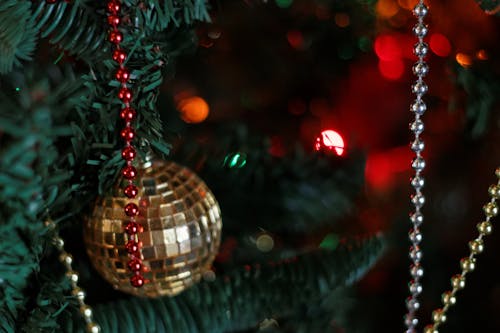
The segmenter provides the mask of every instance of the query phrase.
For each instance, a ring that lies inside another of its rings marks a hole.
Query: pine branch
[[[211,282],[201,282],[176,298],[147,299],[133,298],[96,306],[94,313],[96,319],[102,327],[103,331],[108,333],[121,332],[176,332],[209,333],[229,332],[256,327],[259,322],[266,318],[289,315],[300,305],[312,302],[336,289],[356,282],[373,265],[382,252],[383,244],[381,237],[374,237],[368,240],[352,242],[338,248],[334,251],[318,251],[299,257],[292,261],[275,265],[257,266],[244,270],[237,271]],[[81,320],[77,318],[65,318],[69,321],[62,325],[67,328],[67,332],[82,332]]]
[[[5,0],[0,3],[0,73],[5,73],[11,71],[14,66],[19,66],[22,60],[30,60],[35,48],[37,32],[34,25],[34,20],[30,13],[31,1]]]

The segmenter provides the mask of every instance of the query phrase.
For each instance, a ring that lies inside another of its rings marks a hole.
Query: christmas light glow
[[[315,150],[320,151],[324,148],[325,149],[335,151],[338,156],[343,155],[345,146],[344,141],[341,135],[337,132],[333,130],[324,130],[319,137],[317,137],[315,145]]]

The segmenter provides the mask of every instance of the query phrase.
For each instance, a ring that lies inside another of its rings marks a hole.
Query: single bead
[[[418,325],[419,320],[412,315],[407,314],[406,316],[405,314],[405,325],[408,327],[414,327]]]
[[[410,297],[408,299],[407,297],[406,303],[407,309],[412,312],[413,312],[419,309],[420,308],[420,304],[417,299]]]
[[[412,164],[412,168],[416,171],[422,171],[425,167],[426,164],[425,161],[422,157],[417,157],[413,159]],[[423,142],[421,142],[421,143],[423,147]]]
[[[446,315],[443,310],[443,309],[440,308],[435,310],[432,313],[432,317],[434,322],[437,323],[443,323],[447,320]]]
[[[100,333],[101,331],[100,326],[97,324],[92,322],[87,324],[87,333]]]
[[[137,171],[135,167],[131,166],[125,166],[123,170],[122,169],[122,174],[124,178],[130,180],[134,179],[137,175]]]
[[[121,154],[123,159],[127,161],[132,161],[136,156],[136,150],[131,146],[127,146],[122,149],[122,153]]]
[[[495,174],[497,177],[498,178],[500,179],[500,167],[498,167],[497,169],[496,167]]]
[[[454,305],[456,302],[456,298],[452,292],[451,291],[447,291],[443,293],[441,297],[442,299],[443,304],[449,306]]]
[[[122,109],[120,113],[120,116],[123,120],[128,121],[133,121],[135,118],[137,114],[137,113],[134,109],[130,107],[125,107],[127,108]]]
[[[69,280],[75,283],[77,283],[79,279],[79,276],[77,272],[71,270],[67,272],[66,275]]]
[[[422,267],[417,263],[417,264],[412,265],[410,269],[411,276],[414,278],[419,278],[423,276],[424,272]]]
[[[109,1],[107,5],[107,9],[110,13],[115,14],[119,12],[121,7],[119,2],[115,1]]]
[[[484,249],[484,245],[482,240],[480,239],[476,239],[469,242],[469,246],[471,253],[476,254],[482,253]]]
[[[500,186],[496,185],[491,185],[488,190],[489,195],[493,198],[496,199],[500,199]]]
[[[63,250],[65,244],[63,239],[59,237],[54,237],[52,241],[55,247],[59,250]]]
[[[120,24],[120,17],[116,15],[110,15],[107,17],[108,23],[109,25],[116,26]]]
[[[120,64],[122,64],[125,60],[127,56],[125,52],[123,50],[119,49],[115,49],[113,52],[112,57],[113,60]]]
[[[410,123],[410,130],[416,134],[421,134],[424,130],[424,124],[422,120],[418,119],[417,118],[414,122]]]
[[[122,83],[126,83],[130,78],[130,72],[125,68],[119,68],[116,73],[115,76],[115,77],[118,81]]]
[[[125,231],[130,235],[134,235],[142,231],[142,227],[136,222],[131,221],[126,224]]]
[[[418,76],[425,76],[429,73],[429,69],[428,65],[424,62],[417,62],[412,68],[413,73]]]
[[[422,234],[419,229],[414,229],[409,232],[409,238],[412,243],[419,243],[421,242],[423,237],[422,238]]]
[[[126,244],[126,248],[128,253],[130,254],[134,254],[138,252],[140,247],[138,242],[137,242],[134,240],[129,240]]]
[[[465,257],[461,259],[460,264],[463,271],[467,273],[473,271],[475,268],[475,261],[477,261],[473,258]]]
[[[425,183],[425,179],[419,176],[416,176],[411,179],[411,185],[416,189],[420,189],[424,187]]]
[[[418,99],[419,100],[415,100],[415,101],[411,106],[411,111],[419,115],[423,115],[425,112],[427,108],[425,103],[422,100]]]
[[[411,200],[415,207],[422,207],[425,203],[425,198],[423,194],[419,193],[412,195]]]
[[[435,326],[433,325],[427,325],[424,329],[424,333],[439,333],[435,328]]]
[[[139,271],[142,269],[142,264],[141,260],[137,259],[132,259],[127,263],[128,269],[134,272]]]
[[[83,305],[81,306],[80,307],[80,312],[84,317],[88,319],[92,318],[93,313],[91,308],[87,305]]]
[[[72,295],[78,299],[80,301],[84,301],[86,295],[84,290],[78,287],[74,287],[72,291]]]
[[[413,280],[409,283],[409,287],[410,293],[417,295],[422,293],[423,289],[422,285],[414,280]]]
[[[422,81],[418,81],[420,82],[416,82],[413,86],[412,84],[412,90],[414,94],[422,95],[426,93],[428,90],[428,86]]]
[[[73,261],[73,257],[69,253],[63,252],[59,257],[60,261],[65,264],[67,265],[71,265]]]
[[[129,126],[123,128],[120,134],[123,140],[124,139],[126,141],[131,141],[133,140],[135,136],[135,132],[133,128]]]
[[[143,286],[145,282],[145,280],[143,276],[139,275],[135,275],[131,277],[130,280],[132,286],[138,288]]]
[[[139,214],[139,210],[138,206],[134,203],[128,203],[124,208],[125,214],[130,217],[136,216]]]
[[[416,139],[412,142],[411,147],[411,149],[415,152],[421,152],[423,151],[425,147],[425,143],[422,141],[418,139]],[[425,165],[425,162],[424,163]]]
[[[488,221],[484,221],[478,224],[477,223],[477,228],[480,234],[487,235],[491,234],[492,232],[492,224]]]
[[[131,90],[125,87],[123,87],[119,90],[118,95],[119,99],[121,99],[123,103],[129,103],[132,99],[133,95]]]
[[[409,255],[410,259],[414,261],[415,262],[420,262],[423,256],[423,254],[419,247],[417,246],[413,246],[411,247],[410,248]]]
[[[109,41],[115,44],[119,44],[121,43],[123,39],[123,35],[120,31],[116,30],[111,30],[113,31],[110,31],[108,39],[109,39]]]
[[[416,37],[422,38],[426,36],[428,32],[428,28],[425,24],[421,23],[422,24],[418,24],[413,28],[413,32]]]
[[[410,219],[413,224],[417,226],[419,226],[423,223],[424,219],[424,215],[419,212],[416,212],[410,215]]]
[[[135,198],[138,194],[138,190],[137,186],[133,185],[128,185],[124,190],[124,194],[129,198]]]
[[[494,202],[490,202],[483,206],[483,208],[484,212],[487,217],[491,217],[490,218],[495,216],[498,215],[498,207],[496,203]]]
[[[414,54],[419,57],[425,57],[427,54],[429,49],[427,44],[424,42],[420,42],[414,45]]]
[[[422,3],[418,3],[414,8],[413,12],[416,17],[421,18],[425,17],[427,14],[428,13],[428,9],[426,5]]]
[[[465,277],[459,274],[455,275],[451,278],[451,283],[454,289],[459,290],[464,288],[465,286]]]

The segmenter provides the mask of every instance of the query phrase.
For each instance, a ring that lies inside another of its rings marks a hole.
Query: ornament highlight
[[[84,224],[84,239],[91,262],[100,274],[117,289],[137,296],[154,297],[176,295],[201,279],[204,273],[210,270],[220,244],[222,223],[220,208],[214,196],[203,181],[192,171],[175,163],[155,159],[142,165],[136,166],[138,176],[133,180],[139,194],[133,199],[129,199],[122,191],[122,183],[128,184],[128,180],[122,178],[114,187],[112,194],[98,198],[91,216]],[[131,202],[138,210],[135,222],[131,223],[123,208]],[[137,254],[140,260],[129,261],[130,252]],[[130,270],[142,273],[130,281]]]

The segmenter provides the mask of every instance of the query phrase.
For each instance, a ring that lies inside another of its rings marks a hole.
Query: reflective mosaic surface
[[[172,162],[156,160],[140,169],[136,183],[141,191],[135,200],[128,199],[122,194],[121,185],[117,184],[112,195],[98,199],[91,217],[84,224],[84,238],[91,261],[100,274],[117,289],[134,295],[150,297],[171,296],[176,295],[200,279],[203,273],[209,270],[218,250],[222,225],[220,208],[213,195],[206,185],[198,176],[188,169]],[[149,282],[140,288],[133,288],[129,283],[130,272],[127,268],[128,257],[125,245],[129,236],[123,232],[123,226],[128,221],[123,209],[124,205],[129,202],[134,202],[141,208],[137,221],[145,228],[139,235],[139,239],[143,244],[141,254],[146,271],[144,275]]]

